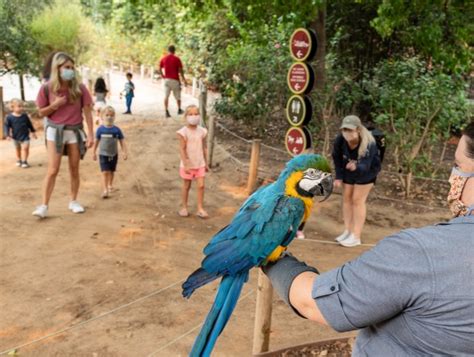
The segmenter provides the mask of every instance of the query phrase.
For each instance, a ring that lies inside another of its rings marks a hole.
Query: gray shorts
[[[22,141],[14,140],[13,139],[13,143],[16,148],[25,147],[29,147],[30,143],[30,141],[31,140],[27,139]]]
[[[180,100],[181,98],[181,86],[179,81],[172,79],[166,79],[164,80],[165,98],[169,98],[169,97],[172,90],[174,96],[176,100]]]

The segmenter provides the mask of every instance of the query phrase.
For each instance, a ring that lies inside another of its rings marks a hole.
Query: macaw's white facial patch
[[[305,191],[309,192],[312,188],[321,183],[321,181],[327,177],[328,176],[330,176],[330,174],[313,168],[310,168],[304,171],[304,173],[303,178],[301,179],[299,183],[299,187]]]

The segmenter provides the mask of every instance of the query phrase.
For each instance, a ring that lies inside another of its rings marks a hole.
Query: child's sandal
[[[178,215],[182,217],[188,217],[189,215],[189,213],[187,209],[185,208],[182,209],[178,211]]]
[[[197,214],[198,217],[202,219],[210,218],[209,217],[209,216],[207,212],[205,211],[199,211]]]

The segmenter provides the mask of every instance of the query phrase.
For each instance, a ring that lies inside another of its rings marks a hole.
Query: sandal
[[[201,212],[200,210],[197,214],[198,217],[202,219],[210,218],[209,217],[209,216],[207,212],[203,210]]]
[[[189,213],[187,209],[186,208],[182,208],[182,209],[178,211],[178,215],[182,217],[188,217],[189,215]]]

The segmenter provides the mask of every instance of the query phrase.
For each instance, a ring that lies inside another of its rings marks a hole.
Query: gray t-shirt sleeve
[[[388,319],[404,311],[427,308],[432,300],[434,285],[433,270],[427,254],[417,240],[405,231],[384,239],[375,247],[354,260],[349,262],[338,268],[318,276],[315,280],[312,290],[312,296],[321,312],[331,327],[338,331],[346,331],[363,328]]]

